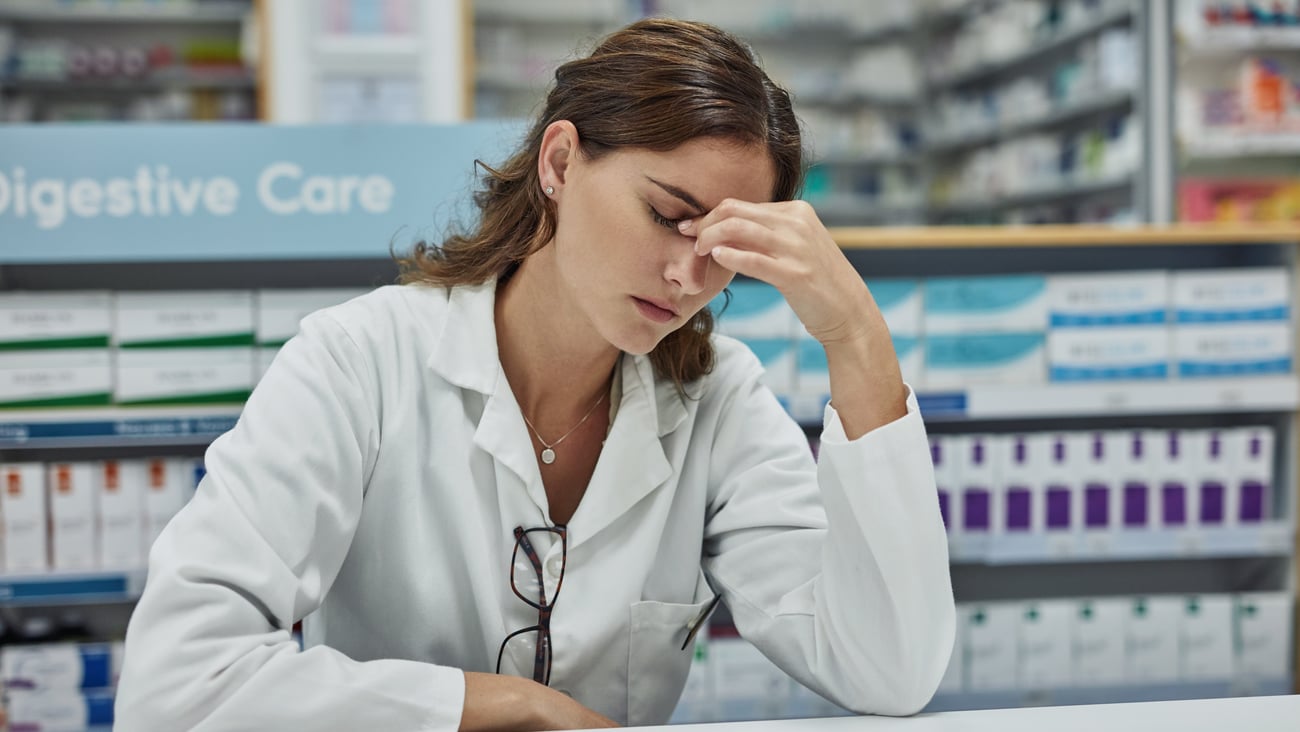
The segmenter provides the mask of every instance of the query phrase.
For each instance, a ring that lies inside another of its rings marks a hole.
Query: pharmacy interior
[[[1299,384],[1294,363],[1300,208],[1300,0],[927,0],[923,2],[655,0],[11,0],[0,4],[0,399],[0,673],[9,723],[47,730],[109,728],[127,620],[145,585],[148,547],[203,479],[205,447],[235,424],[244,402],[305,315],[395,281],[391,248],[432,237],[468,215],[474,160],[498,161],[514,146],[558,66],[603,35],[643,16],[664,15],[711,22],[748,40],[773,78],[791,91],[813,160],[802,192],[864,278],[887,321],[904,378],[914,389],[928,430],[957,606],[957,634],[949,667],[927,711],[1295,694]],[[848,712],[801,686],[738,635],[722,606],[698,635],[674,723],[840,716]],[[773,286],[737,277],[717,329],[744,342],[765,366],[764,381],[806,433],[815,454],[831,383],[826,357]]]

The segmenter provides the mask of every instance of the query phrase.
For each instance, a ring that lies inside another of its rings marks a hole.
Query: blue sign
[[[521,123],[497,121],[455,125],[289,126],[240,124],[0,126],[0,263],[232,260],[319,258],[386,258],[392,244],[402,249],[418,238],[439,242],[452,226],[474,223],[471,194],[476,184],[475,159],[498,165],[512,152],[524,133]]]

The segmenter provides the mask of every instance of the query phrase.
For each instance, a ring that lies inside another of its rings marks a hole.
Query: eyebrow
[[[692,208],[701,215],[708,213],[708,209],[699,202],[694,196],[682,189],[672,185],[657,180],[647,175],[646,179],[658,186],[666,192],[682,201]]]

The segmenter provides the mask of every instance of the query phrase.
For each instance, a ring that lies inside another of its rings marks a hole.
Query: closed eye
[[[653,207],[649,207],[649,209],[652,219],[658,224],[668,229],[677,230],[678,221],[666,217],[661,214]]]

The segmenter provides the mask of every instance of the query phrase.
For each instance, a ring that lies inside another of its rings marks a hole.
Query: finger
[[[713,248],[711,255],[720,266],[737,273],[767,282],[781,290],[780,284],[786,279],[784,270],[781,265],[781,260],[759,252],[750,251],[724,246]]]
[[[714,247],[725,246],[775,255],[789,249],[789,245],[783,242],[780,232],[754,221],[743,218],[729,218],[701,230],[694,243],[696,253],[702,256],[707,255]]]
[[[678,227],[680,232],[689,236],[695,236],[705,229],[723,220],[735,217],[748,219],[774,229],[793,224],[813,210],[802,201],[791,202],[757,203],[728,198],[704,216],[681,220]]]

